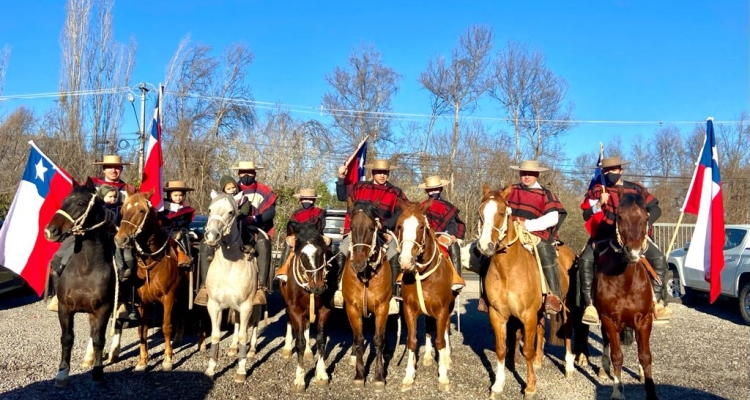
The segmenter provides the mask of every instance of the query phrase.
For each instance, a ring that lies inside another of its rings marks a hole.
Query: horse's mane
[[[232,205],[235,212],[236,213],[238,209],[237,202],[232,195],[225,193],[216,193],[216,195],[211,202],[211,204],[213,204],[223,199],[227,199],[231,205]]]
[[[372,219],[377,219],[381,217],[380,212],[378,208],[374,203],[367,201],[356,201],[352,207],[350,215],[353,216],[356,212],[361,211],[366,215]]]
[[[634,206],[641,208],[645,208],[645,201],[642,195],[633,193],[628,193],[623,196],[620,201],[618,208],[625,209]]]
[[[296,243],[310,243],[314,245],[323,249],[326,247],[325,242],[322,236],[318,230],[315,224],[309,223],[304,223],[296,226],[295,229]]]

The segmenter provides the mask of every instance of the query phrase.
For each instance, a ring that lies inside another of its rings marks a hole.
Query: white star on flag
[[[44,181],[44,174],[49,170],[43,164],[42,160],[41,159],[35,167],[36,171],[36,177],[40,179],[42,181]]]

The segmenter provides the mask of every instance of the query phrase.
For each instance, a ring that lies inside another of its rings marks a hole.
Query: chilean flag
[[[20,275],[41,297],[47,282],[48,265],[61,243],[47,241],[44,236],[44,229],[72,189],[72,181],[69,175],[53,163],[31,140],[31,149],[25,169],[17,191],[0,232],[0,264]]]
[[[596,168],[587,190],[592,190],[597,184],[601,184],[602,188],[606,187],[601,167],[603,159],[603,144],[600,142],[600,150]],[[584,226],[589,235],[592,236],[596,229],[596,228],[603,218],[604,213],[600,211],[595,214],[587,221],[585,221]],[[582,210],[586,210],[592,207],[588,198],[585,196],[580,206]]]
[[[710,282],[710,302],[714,302],[721,292],[720,273],[724,266],[724,258],[723,249],[725,242],[723,205],[716,143],[713,126],[713,118],[708,118],[707,123],[706,135],[702,151],[691,182],[682,210],[686,213],[697,215],[697,219],[690,246],[685,259],[685,267],[704,271],[706,281]]]
[[[151,131],[146,145],[145,160],[141,184],[139,191],[144,193],[153,189],[154,191],[150,199],[151,204],[155,210],[160,211],[163,209],[162,174],[163,161],[161,145],[161,135],[162,131],[161,124],[161,104],[163,96],[164,87],[160,86],[151,127]]]
[[[348,186],[365,179],[366,175],[364,165],[366,164],[367,142],[368,135],[358,146],[354,153],[351,154],[347,159],[344,165],[347,171],[343,182]]]

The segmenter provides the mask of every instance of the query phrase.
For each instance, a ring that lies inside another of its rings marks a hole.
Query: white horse
[[[213,378],[218,361],[219,344],[221,337],[221,318],[223,309],[230,308],[235,314],[235,332],[228,354],[232,357],[239,342],[239,360],[234,382],[243,383],[246,379],[246,359],[248,355],[248,327],[254,309],[252,299],[257,287],[257,263],[255,257],[242,252],[241,232],[236,221],[238,209],[236,200],[229,194],[211,192],[212,203],[209,208],[209,216],[205,231],[204,240],[208,246],[218,246],[206,276],[206,287],[208,294],[207,308],[212,324],[210,357],[206,375]],[[253,322],[249,356],[254,357],[257,334],[257,318],[253,318]]]

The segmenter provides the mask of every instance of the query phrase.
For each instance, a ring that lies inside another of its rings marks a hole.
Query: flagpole
[[[139,88],[141,91],[141,109],[140,130],[139,134],[140,138],[139,152],[138,157],[138,175],[140,180],[142,180],[144,164],[144,151],[146,134],[145,133],[145,103],[146,93],[149,91],[143,82]]]
[[[684,215],[684,211],[681,211],[676,225],[670,241],[669,245],[665,254],[668,258],[671,251],[674,243],[676,239],[676,237]]]

